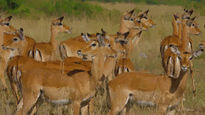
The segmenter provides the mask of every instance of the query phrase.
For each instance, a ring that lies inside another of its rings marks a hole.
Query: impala
[[[3,89],[7,89],[8,88],[6,84],[5,78],[4,77],[4,73],[6,69],[7,65],[7,60],[8,60],[10,56],[14,55],[14,54],[18,52],[7,50],[3,50],[1,47],[0,49],[0,68],[1,66],[0,73],[0,79],[2,83],[3,87]],[[12,16],[10,16],[3,19],[1,16],[0,21],[0,47],[3,43],[4,32],[11,32],[15,31],[15,28],[14,27],[10,25],[10,21],[12,18]]]
[[[54,60],[55,56],[56,56],[56,52],[58,48],[58,43],[56,39],[55,39],[58,33],[60,32],[64,32],[71,33],[71,29],[70,27],[63,24],[62,23],[64,17],[59,17],[61,18],[58,18],[52,21],[51,26],[51,34],[50,41],[47,43],[36,43],[34,49],[34,59],[39,61],[43,61]]]
[[[173,15],[173,19],[172,23],[173,27],[173,35],[165,37],[161,42],[160,45],[160,49],[161,57],[165,56],[164,55],[164,51],[166,51],[167,50],[169,45],[171,44],[173,45],[177,45],[181,43],[180,40],[180,39],[182,35],[181,30],[182,28],[181,23],[185,23],[188,19],[189,20],[193,12],[193,10],[190,10],[184,9],[184,13],[180,16],[182,17],[176,16],[178,15]]]
[[[71,57],[67,58],[63,61],[62,62],[58,61],[50,62],[51,61],[45,62],[37,62],[28,57],[24,56],[19,56],[21,57],[16,57],[11,61],[10,61],[8,65],[7,74],[10,79],[10,83],[12,88],[12,91],[17,100],[17,104],[19,102],[20,98],[18,91],[19,89],[16,84],[18,83],[20,77],[18,75],[17,65],[19,65],[24,64],[24,65],[28,64],[28,66],[31,66],[32,63],[32,67],[36,67],[44,65],[46,65],[46,67],[49,67],[53,69],[60,68],[62,69],[62,73],[65,73],[70,71],[75,70],[76,66],[81,66],[80,70],[89,71],[91,70],[91,65],[92,65],[91,61],[84,61],[80,58],[75,57]],[[103,70],[103,72],[105,76],[109,76],[112,75],[112,69],[108,69],[112,67],[111,66],[115,65],[115,61],[114,61],[111,58],[107,59],[105,63],[105,67]],[[114,43],[112,41],[111,46],[111,47],[116,49],[117,46],[117,52],[123,52],[124,49],[122,47],[121,51],[119,45],[122,45],[118,42]],[[12,48],[10,44],[10,47],[7,49],[19,49],[22,47],[16,47],[15,44]],[[9,39],[21,39],[20,36],[16,35]],[[124,40],[120,37],[127,37],[125,36],[118,36],[114,39],[117,41],[119,40],[117,39]],[[110,43],[110,42],[105,40],[105,43]],[[88,38],[85,39],[89,39],[90,42],[96,39],[91,40]],[[27,62],[28,63],[23,63],[23,62]],[[77,71],[73,71],[74,73]],[[22,34],[21,36],[23,36]]]
[[[78,37],[71,38],[65,41],[63,41],[61,42],[59,47],[59,51],[61,55],[61,58],[64,59],[68,57],[78,57],[77,51],[81,49],[82,49],[88,45],[88,43],[89,39],[97,38],[96,37],[94,34],[85,33],[81,33],[81,36],[76,36]],[[90,38],[88,39],[86,38]]]
[[[146,10],[146,11],[140,14],[136,17],[134,18],[135,20],[135,24],[139,26],[138,27],[137,29],[135,28],[131,28],[129,32],[130,32],[127,38],[128,38],[127,50],[127,54],[122,58],[118,60],[117,65],[116,63],[115,75],[117,75],[124,72],[129,72],[134,71],[134,67],[130,59],[131,52],[133,51],[134,47],[136,47],[138,44],[141,38],[142,31],[147,30],[149,26],[150,27],[152,27],[156,24],[150,19],[149,20],[147,16],[149,11],[150,10]]]
[[[177,45],[182,48],[182,50],[191,52],[192,50],[192,42],[190,38],[189,37],[190,34],[194,34],[196,35],[200,34],[200,30],[199,30],[197,25],[195,21],[194,22],[195,17],[183,22],[182,25],[182,30],[181,43]],[[175,70],[171,72],[171,74],[175,74],[173,75],[171,75],[175,78],[179,76],[174,76],[177,75],[179,75],[180,71],[180,63],[181,63],[180,59],[179,59],[175,56],[172,57],[174,61],[173,62],[171,58],[168,63],[168,58],[170,58],[170,55],[173,55],[168,52],[170,51],[165,51],[165,54],[163,54],[168,56],[164,57],[163,56],[164,63],[163,61],[164,65],[163,63],[164,67],[164,69],[171,70]],[[193,76],[194,78],[192,67],[192,62],[191,60],[190,70],[192,81],[193,93],[195,94],[196,91],[194,83],[194,79]],[[172,66],[167,66],[167,64],[171,65],[175,65],[176,68],[172,68]],[[169,64],[170,63],[171,63],[173,64]]]
[[[180,52],[177,47],[173,46],[169,47],[172,49],[173,53],[177,54],[182,60],[182,65],[181,69],[184,71],[181,71],[180,76],[176,79],[169,77],[165,75],[156,75],[148,73],[138,72],[129,72],[123,73],[118,76],[113,80],[109,82],[109,90],[111,106],[111,109],[108,114],[111,115],[116,115],[121,112],[126,108],[128,110],[127,106],[128,102],[137,101],[138,103],[147,102],[152,103],[157,105],[158,110],[159,114],[165,114],[167,109],[169,105],[174,104],[180,100],[183,96],[184,91],[186,87],[186,81],[188,76],[188,72],[187,71],[190,66],[191,61],[189,61],[195,57],[200,56],[197,54],[201,54],[202,50],[201,49],[197,51],[192,53],[190,52]]]
[[[112,50],[109,45],[101,44],[102,43],[98,40],[99,41],[92,41],[89,47],[84,49],[79,52],[79,54],[85,56],[92,55],[93,59],[92,61],[92,65],[91,74],[87,72],[83,71],[79,71],[71,75],[67,73],[65,73],[59,72],[59,69],[52,69],[43,67],[24,67],[23,64],[20,68],[21,75],[22,91],[23,98],[21,100],[18,106],[16,114],[19,115],[23,113],[23,114],[27,114],[27,113],[32,111],[32,107],[34,106],[36,102],[41,96],[41,94],[45,95],[50,102],[57,103],[65,103],[73,101],[72,102],[72,106],[74,115],[76,115],[80,114],[80,109],[82,106],[82,102],[88,102],[91,100],[95,93],[95,89],[98,85],[98,83],[102,76],[102,70],[104,63],[104,58],[108,56],[112,56],[112,57],[116,55],[116,51]],[[103,36],[97,36],[99,37],[97,38],[101,37]],[[97,45],[92,45],[95,44]]]
[[[69,39],[60,43],[60,47],[59,47],[62,59],[65,59],[67,57],[78,56],[76,52],[77,52],[77,51],[82,49],[88,45],[86,40],[86,42],[85,43],[83,36],[85,35],[81,34],[81,36],[79,36],[72,38]],[[130,28],[132,28],[136,26],[134,22],[134,16],[133,18],[134,9],[130,11],[124,13],[121,19],[120,27],[120,31],[118,32],[123,33],[124,33],[128,32]],[[93,38],[93,34],[91,34],[86,36],[90,37],[88,38]],[[94,37],[95,39],[95,36]]]

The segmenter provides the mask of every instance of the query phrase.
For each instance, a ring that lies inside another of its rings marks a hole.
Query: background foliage
[[[193,8],[200,10],[200,14],[201,13],[205,15],[204,10],[205,12],[205,0],[0,0],[0,10],[9,13],[19,15],[30,15],[34,13],[44,13],[49,15],[62,14],[66,14],[70,16],[88,15],[87,16],[95,15],[98,13],[102,13],[105,9],[101,7],[98,5],[91,4],[88,2],[84,2],[87,1],[91,1],[110,2],[130,2],[139,3],[152,4],[159,5],[157,4],[174,5],[179,5],[190,8],[190,7]]]

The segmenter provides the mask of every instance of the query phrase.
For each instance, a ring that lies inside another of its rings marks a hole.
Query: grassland
[[[159,51],[159,45],[161,40],[166,36],[172,34],[171,18],[172,14],[183,10],[183,7],[177,6],[158,5],[154,5],[123,3],[102,3],[92,2],[90,3],[99,5],[104,8],[108,9],[112,13],[101,13],[96,17],[92,19],[85,16],[79,17],[69,16],[65,16],[64,23],[71,26],[73,31],[72,34],[66,34],[62,33],[58,35],[57,39],[60,41],[73,37],[80,35],[81,32],[85,32],[94,33],[100,31],[100,28],[104,28],[108,33],[113,34],[119,30],[120,18],[121,13],[129,9],[133,8],[142,9],[140,10],[150,9],[150,13],[149,15],[156,24],[157,24],[155,28],[152,28],[142,34],[142,39],[132,55],[132,60],[135,66],[136,71],[145,70],[149,71],[156,74],[162,74],[163,70],[161,66],[161,59]],[[205,53],[202,56],[194,60],[194,68],[195,80],[197,91],[197,95],[194,97],[192,94],[190,78],[189,78],[186,91],[185,92],[185,99],[184,103],[185,107],[194,110],[186,113],[192,115],[194,114],[199,115],[205,114],[205,90],[204,86],[205,80],[205,72],[203,67],[205,67]],[[30,36],[39,42],[48,41],[50,36],[50,21],[57,16],[48,16],[43,14],[40,16],[29,16],[18,18],[20,17],[14,17],[12,24],[17,28],[23,27],[26,34]],[[2,90],[0,92],[0,114],[5,115],[13,115],[16,108],[15,105],[15,100],[9,89],[8,93]],[[70,105],[66,106],[58,105],[52,105],[44,101],[37,114],[40,115],[62,115],[70,113]],[[205,29],[203,28],[205,16],[200,16],[200,12],[194,12],[194,15],[198,16],[198,20],[199,26],[202,32],[199,36],[191,36],[194,42],[194,48],[198,47],[199,42],[205,39]],[[95,100],[96,104],[96,115],[105,115],[107,110],[106,106],[101,107],[100,105],[105,102],[105,96],[98,95]],[[132,113],[135,114],[145,115],[148,114],[155,114],[155,108],[145,108],[134,106]]]

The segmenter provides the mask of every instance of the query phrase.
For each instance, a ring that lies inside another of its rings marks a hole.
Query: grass
[[[70,16],[65,16],[64,23],[71,26],[73,30],[72,34],[66,34],[62,33],[58,35],[57,39],[60,41],[68,39],[68,38],[78,36],[82,32],[87,32],[92,33],[99,32],[101,27],[109,33],[112,34],[116,33],[119,29],[120,18],[120,14],[128,9],[135,8],[143,10],[150,9],[150,13],[149,15],[153,20],[157,24],[155,28],[152,28],[145,32],[143,32],[142,39],[136,49],[132,55],[132,60],[134,64],[137,71],[146,70],[158,74],[162,74],[163,70],[161,64],[161,59],[159,51],[159,45],[162,39],[166,36],[172,34],[171,18],[172,14],[183,10],[183,7],[177,6],[158,5],[154,5],[123,3],[102,3],[92,2],[92,4],[96,4],[104,8],[108,9],[111,13],[103,13],[95,18],[93,19],[87,18],[83,16],[81,18],[77,17]],[[186,113],[191,115],[194,114],[200,115],[205,113],[205,90],[204,86],[205,78],[205,74],[204,70],[205,64],[205,53],[202,56],[194,60],[194,70],[195,80],[197,91],[197,95],[194,97],[191,92],[191,80],[189,76],[187,87],[185,93],[185,100],[184,104],[186,108],[194,109],[194,112]],[[16,28],[23,27],[26,34],[30,36],[39,42],[44,41],[48,41],[50,36],[50,22],[55,16],[42,15],[37,17],[32,16],[28,17],[14,17],[12,23]],[[15,108],[15,100],[11,92],[6,93],[6,92],[1,90],[0,95],[0,112],[5,114],[10,115],[14,114]],[[39,108],[38,115],[50,115],[48,114],[60,115],[69,114],[71,110],[70,105],[66,106],[58,105],[52,105],[46,102]],[[202,34],[198,36],[190,36],[193,40],[194,44],[194,49],[198,46],[199,42],[205,38],[205,29],[203,28],[205,16],[199,16],[200,14],[197,10],[193,15],[198,15],[198,21]],[[100,105],[103,103],[104,105],[106,101],[102,95],[98,95],[95,100],[96,104],[96,115],[105,115],[105,111],[107,111],[107,108],[103,106],[102,109]],[[143,114],[147,115],[156,113],[154,108],[143,108],[136,106],[132,109],[132,114]],[[113,14],[112,12],[118,12]]]

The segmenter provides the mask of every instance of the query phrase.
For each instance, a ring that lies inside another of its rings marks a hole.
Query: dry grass
[[[123,12],[127,10],[135,7],[143,10],[150,9],[150,16],[157,24],[155,28],[152,28],[142,34],[142,39],[139,43],[139,45],[133,53],[132,60],[137,70],[147,70],[154,73],[163,73],[163,70],[161,66],[161,60],[159,50],[159,45],[161,40],[166,36],[172,34],[171,19],[172,14],[183,9],[182,7],[176,6],[154,5],[137,4],[115,3],[116,4],[108,3],[92,3],[94,4],[98,4],[109,9],[114,9]],[[70,34],[61,34],[56,38],[60,41],[79,35],[82,32],[87,32],[94,33],[101,30],[99,28],[104,28],[107,32],[112,34],[117,32],[119,29],[120,16],[113,14],[110,16],[105,15],[105,17],[102,13],[102,17],[98,17],[94,20],[85,17],[79,18],[73,18],[65,17],[64,23],[71,26],[73,29],[73,33],[69,35]],[[205,64],[205,56],[204,54],[199,58],[194,60],[194,69],[195,79],[197,90],[197,96],[193,97],[191,90],[191,81],[189,78],[187,88],[185,92],[185,97],[186,99],[184,103],[186,108],[194,109],[194,112],[190,112],[186,114],[204,114],[205,108],[205,90],[204,86],[205,78],[204,79],[205,74],[204,70]],[[50,36],[50,22],[54,17],[43,16],[35,18],[31,17],[26,19],[20,18],[13,19],[12,23],[16,28],[23,27],[25,31],[25,33],[33,38],[37,41],[48,41]],[[15,100],[10,91],[7,93],[1,90],[0,97],[0,112],[3,114],[12,115],[15,110]],[[66,106],[56,105],[52,105],[45,102],[40,108],[38,112],[39,115],[45,115],[52,114],[59,115],[66,114],[70,113],[70,105]],[[196,11],[195,15],[199,16],[198,20],[202,34],[199,36],[192,36],[194,43],[194,48],[198,46],[199,42],[205,37],[205,30],[203,27],[205,17],[200,16]],[[95,100],[96,100],[96,114],[98,115],[107,113],[102,111],[107,111],[106,107],[100,107],[101,103],[105,103],[105,96],[98,95]],[[133,110],[133,114],[153,114],[156,110],[153,108],[142,108],[134,106]]]

